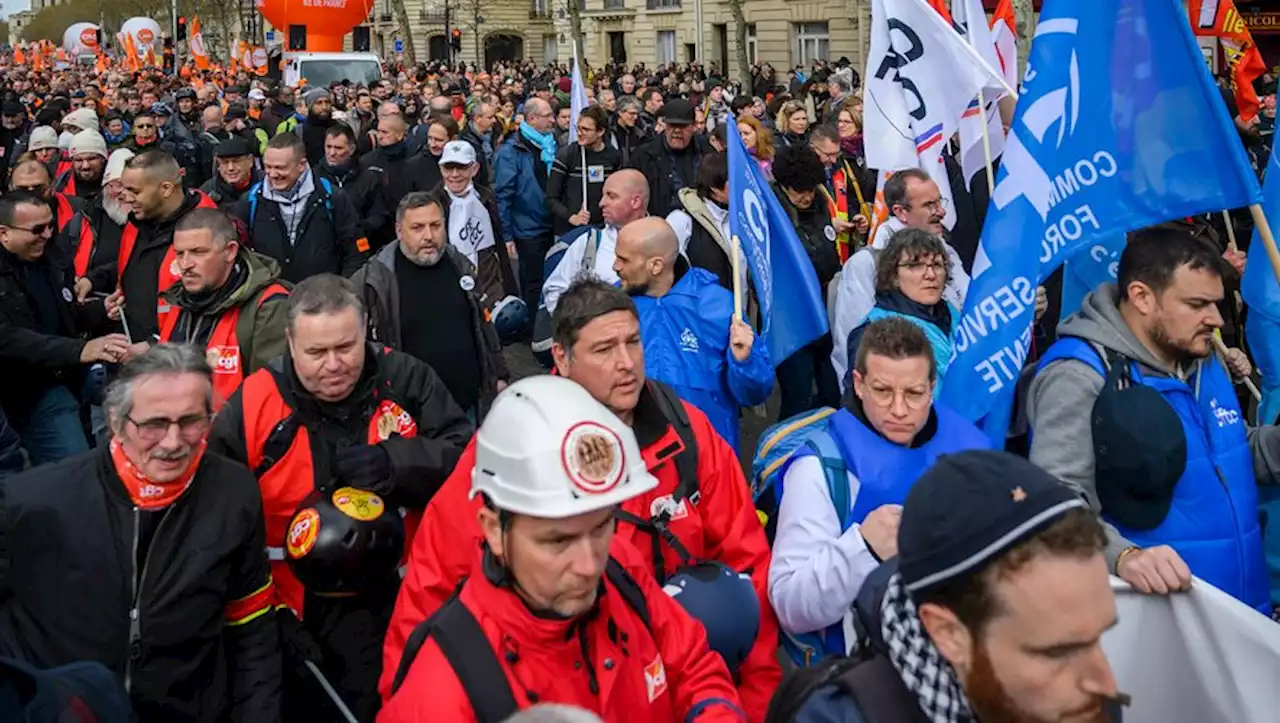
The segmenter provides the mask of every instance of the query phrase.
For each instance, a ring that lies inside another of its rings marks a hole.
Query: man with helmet
[[[371,339],[402,351],[430,365],[439,376],[457,404],[478,420],[510,377],[495,330],[488,317],[488,307],[493,305],[471,261],[448,242],[441,199],[417,190],[403,197],[396,211],[395,226],[398,241],[385,246],[351,278],[369,307],[369,328]]]
[[[762,721],[781,674],[777,659],[778,625],[768,602],[766,587],[770,553],[735,451],[717,434],[704,413],[679,399],[667,385],[646,378],[636,305],[626,293],[594,278],[576,281],[560,298],[554,321],[553,350],[558,374],[579,384],[632,428],[647,468],[658,480],[657,487],[620,503],[618,537],[642,551],[646,566],[660,584],[668,584],[682,571],[711,560],[751,576],[753,595],[720,601],[721,610],[758,604],[758,630],[738,630],[751,642],[717,650],[737,672],[738,691],[750,721]],[[379,687],[385,698],[390,692],[392,675],[414,627],[437,610],[471,569],[471,542],[483,539],[481,528],[472,523],[479,503],[466,497],[473,471],[477,469],[474,443],[464,453],[452,475],[429,505],[422,532],[414,538],[410,561],[384,649],[384,675]],[[743,661],[735,656],[740,649],[751,650]],[[530,420],[525,427],[531,432],[538,424]]]
[[[708,648],[704,630],[651,579],[642,555],[615,536],[615,515],[625,503],[655,490],[660,484],[648,468],[634,431],[578,383],[552,376],[535,376],[519,381],[499,397],[473,442],[475,465],[468,496],[479,503],[475,515],[482,537],[479,551],[459,539],[469,560],[468,577],[458,592],[428,620],[418,625],[393,675],[393,693],[379,719],[383,723],[432,720],[497,722],[540,702],[572,704],[594,711],[607,721],[746,721],[730,676],[721,659]]]
[[[420,512],[454,467],[471,427],[432,369],[411,356],[366,342],[366,314],[356,286],[336,275],[320,274],[297,284],[286,303],[286,353],[247,378],[218,414],[209,447],[253,469],[261,489],[272,570],[285,647],[283,720],[341,721],[336,703],[330,700],[306,663],[318,669],[360,721],[371,721],[377,709],[378,649],[400,581],[395,569],[383,570],[376,580],[334,580],[321,588],[305,587],[286,563],[286,552],[298,558],[306,530],[293,518],[314,491],[353,490],[348,501],[333,499],[333,505],[371,509],[373,495],[390,507],[407,509],[406,525],[411,536]],[[375,567],[363,558],[364,548],[349,548],[358,568]]]

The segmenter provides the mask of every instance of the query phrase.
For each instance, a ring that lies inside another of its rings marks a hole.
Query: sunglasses
[[[36,236],[43,236],[48,232],[52,232],[55,228],[55,222],[50,222],[38,224],[30,228],[28,228],[17,226],[10,226],[9,228],[28,232]]]
[[[154,129],[157,127],[153,124],[135,124],[134,127],[138,129]]]

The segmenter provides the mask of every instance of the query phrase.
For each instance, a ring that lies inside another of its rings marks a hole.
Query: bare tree
[[[740,84],[743,92],[749,95],[753,93],[753,81],[747,49],[747,28],[741,0],[729,0],[729,5],[734,23],[734,29],[736,48],[735,56]],[[728,67],[722,71],[727,75]]]
[[[583,48],[583,37],[581,12],[582,8],[581,4],[582,0],[566,0],[566,4],[570,21],[570,25],[571,39],[574,44],[578,57],[585,67],[586,61]]]
[[[1033,0],[1013,0],[1018,48],[1018,77],[1022,78],[1025,73],[1029,53],[1036,28],[1036,15],[1033,5]]]
[[[416,51],[412,28],[406,6],[405,0],[391,0],[392,6],[404,45],[404,52],[406,63],[411,66],[416,63]]]

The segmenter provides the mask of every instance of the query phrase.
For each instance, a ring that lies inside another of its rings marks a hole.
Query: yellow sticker
[[[385,503],[377,494],[363,490],[349,487],[344,487],[335,491],[332,496],[332,502],[341,512],[354,519],[361,521],[370,521],[375,520],[381,516],[385,510]]]
[[[286,549],[290,558],[297,559],[303,557],[311,550],[316,541],[320,524],[318,512],[312,508],[307,508],[295,515],[286,537]]]

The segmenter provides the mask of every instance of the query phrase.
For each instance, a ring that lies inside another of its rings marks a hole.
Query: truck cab
[[[328,87],[334,83],[348,80],[353,84],[369,86],[382,78],[382,66],[379,57],[375,53],[305,52],[286,52],[281,55],[284,64],[281,81],[290,86],[296,86],[301,79],[305,79],[308,85],[319,87]]]

